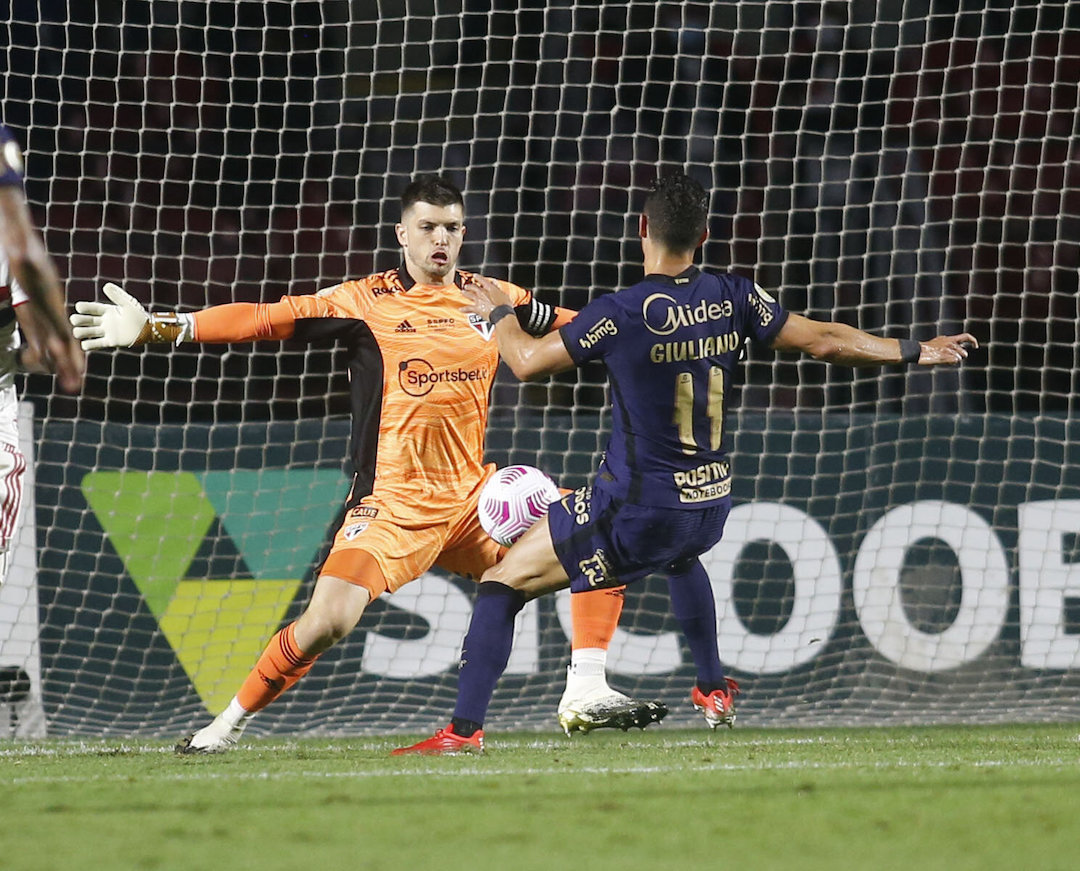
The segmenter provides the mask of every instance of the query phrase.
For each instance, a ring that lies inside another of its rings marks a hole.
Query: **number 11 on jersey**
[[[694,436],[694,390],[693,372],[679,372],[676,377],[673,422],[677,428],[684,454],[693,454],[701,450],[718,450],[722,444],[724,417],[724,371],[720,366],[710,366],[706,412],[710,426],[709,445],[699,445]]]

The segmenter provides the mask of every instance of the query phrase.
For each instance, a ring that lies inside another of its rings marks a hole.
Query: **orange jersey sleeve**
[[[350,281],[320,291],[314,295],[286,296],[276,303],[234,303],[211,307],[194,313],[193,337],[196,341],[210,343],[230,343],[267,339],[284,340],[293,337],[296,320],[320,318],[361,318],[368,307],[367,282]]]
[[[260,339],[286,339],[292,336],[294,321],[290,310],[279,302],[273,304],[251,303],[237,303],[215,306],[193,313],[193,337],[195,341],[211,343],[226,343],[250,341]]]

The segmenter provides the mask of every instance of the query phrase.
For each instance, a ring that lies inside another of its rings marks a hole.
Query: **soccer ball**
[[[514,542],[540,518],[546,514],[550,503],[560,498],[560,491],[549,477],[537,468],[524,465],[512,465],[500,469],[486,482],[479,497],[478,512],[480,523],[487,534],[499,544],[508,547]]]

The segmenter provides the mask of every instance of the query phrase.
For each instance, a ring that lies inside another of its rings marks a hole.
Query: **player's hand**
[[[30,301],[15,310],[23,343],[19,349],[19,364],[25,371],[55,375],[60,389],[68,393],[77,393],[82,385],[85,372],[85,356],[67,321],[67,316],[60,302],[49,297],[39,302]]]
[[[41,342],[28,340],[19,350],[19,361],[21,368],[28,372],[55,375],[62,391],[73,394],[81,389],[85,373],[85,355],[79,344],[70,334],[66,336],[61,334],[52,336]],[[20,325],[20,331],[25,330],[25,320]]]
[[[514,306],[508,295],[502,291],[497,282],[492,279],[482,276],[475,276],[463,286],[462,292],[470,302],[462,310],[468,313],[475,314],[486,319],[494,308],[500,305]]]
[[[80,301],[76,303],[76,313],[69,316],[74,335],[79,340],[84,350],[124,347],[132,347],[140,337],[149,320],[148,313],[139,302],[114,283],[106,283],[102,291],[115,304],[111,305],[97,302]]]
[[[970,349],[975,349],[979,347],[977,339],[968,333],[949,336],[939,336],[929,341],[921,343],[921,351],[918,364],[922,366],[929,366],[942,364],[949,365],[955,365],[960,363],[968,357]]]

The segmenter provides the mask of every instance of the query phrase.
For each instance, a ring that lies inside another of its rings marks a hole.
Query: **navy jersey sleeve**
[[[744,328],[745,334],[754,341],[769,345],[783,326],[788,317],[788,312],[778,303],[776,299],[754,282],[744,279],[740,284],[740,294],[743,298]]]
[[[23,183],[23,165],[21,149],[11,132],[4,126],[0,124],[0,185],[21,187]]]
[[[574,319],[560,328],[560,336],[570,356],[577,366],[592,360],[600,359],[606,355],[618,337],[618,310],[613,294],[608,294],[592,301],[583,308]]]

